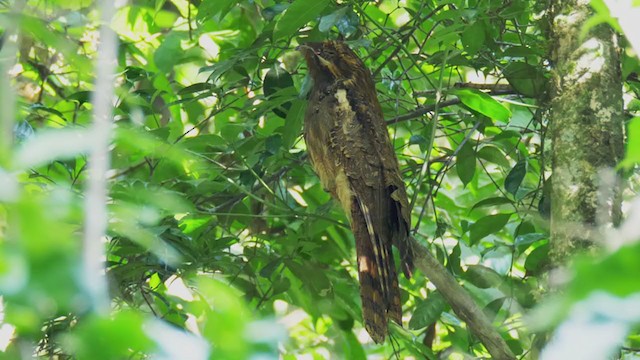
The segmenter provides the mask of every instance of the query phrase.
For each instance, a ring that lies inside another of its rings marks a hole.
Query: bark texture
[[[514,360],[516,357],[482,310],[471,297],[467,291],[463,288],[451,274],[427,249],[414,239],[410,238],[413,249],[415,266],[428,277],[445,299],[459,318],[465,322],[473,334],[480,340],[494,360]]]
[[[593,232],[602,221],[617,223],[620,217],[619,191],[614,183],[604,184],[605,177],[601,176],[603,170],[615,167],[623,154],[623,119],[622,84],[620,64],[616,35],[608,25],[600,25],[592,28],[583,35],[584,24],[593,15],[587,0],[555,0],[552,4],[551,60],[553,66],[551,84],[551,104],[549,134],[552,141],[552,165],[553,175],[551,197],[552,204],[551,217],[551,261],[554,266],[560,265],[578,248],[592,247],[595,236]],[[606,197],[600,189],[609,189]]]

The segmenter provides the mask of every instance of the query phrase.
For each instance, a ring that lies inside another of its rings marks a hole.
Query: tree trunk
[[[619,223],[620,218],[620,192],[611,176],[602,176],[603,170],[614,168],[623,155],[623,123],[622,80],[616,34],[605,24],[593,27],[583,34],[584,24],[593,15],[588,1],[580,0],[553,0],[551,11],[552,28],[551,43],[551,59],[553,68],[551,82],[551,103],[549,137],[552,141],[551,240],[550,258],[553,266],[560,266],[578,248],[592,247],[597,236],[597,226]]]

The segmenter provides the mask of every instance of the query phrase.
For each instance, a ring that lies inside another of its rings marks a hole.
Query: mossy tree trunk
[[[621,70],[616,35],[608,25],[600,25],[593,27],[583,34],[584,25],[593,13],[587,0],[553,0],[552,4],[551,59],[552,63],[551,100],[549,135],[552,145],[551,237],[552,241],[550,255],[553,266],[561,265],[578,248],[592,247],[599,226],[618,222],[620,217],[619,190],[613,181],[602,176],[604,170],[614,168],[622,156],[623,148],[623,111]]]

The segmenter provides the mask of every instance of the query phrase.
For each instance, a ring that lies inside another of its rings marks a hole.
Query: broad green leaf
[[[278,65],[275,65],[267,71],[264,78],[263,87],[263,91],[266,97],[269,97],[282,89],[285,89],[289,87],[293,87],[293,80],[290,74],[285,69]],[[282,107],[274,107],[273,109],[274,113],[282,118],[287,118],[287,113],[291,106],[291,102],[287,101],[280,106]]]
[[[515,196],[526,174],[527,170],[527,162],[523,160],[517,163],[509,173],[505,180],[505,190]]]
[[[430,325],[439,319],[441,313],[446,309],[447,304],[438,291],[436,291],[429,294],[425,300],[418,303],[409,323],[409,329],[421,329]]]
[[[478,158],[483,159],[498,165],[504,168],[510,168],[511,166],[508,159],[506,157],[503,152],[496,147],[492,146],[485,146],[478,150],[477,154]]]
[[[469,265],[465,273],[464,278],[472,283],[472,284],[481,289],[494,288],[498,287],[504,280],[496,271],[488,267],[481,265]]]
[[[525,261],[525,269],[527,270],[527,274],[532,275],[536,275],[540,273],[544,269],[545,265],[549,263],[549,251],[550,245],[548,242],[544,244],[535,248],[527,257]]]
[[[513,88],[523,95],[530,97],[537,97],[544,90],[546,81],[540,69],[524,62],[511,62],[505,67],[504,72],[505,76]]]
[[[419,146],[420,150],[424,152],[424,151],[428,150],[426,148],[428,144],[428,140],[423,135],[417,134],[415,134],[411,136],[409,140],[409,144],[412,145],[416,144]]]
[[[540,233],[530,233],[522,235],[516,237],[514,244],[517,254],[521,254],[525,252],[531,245],[539,241],[546,239],[548,239],[548,235]]]
[[[343,7],[330,14],[326,15],[321,18],[319,23],[318,28],[321,32],[326,32],[330,30],[346,13],[349,7]]]
[[[172,70],[173,66],[177,64],[180,60],[183,52],[181,48],[180,39],[179,35],[172,34],[163,41],[154,54],[154,61],[156,65],[160,70],[164,72],[168,72]]]
[[[334,12],[321,18],[318,27],[319,31],[324,32],[330,31],[333,26],[337,27],[340,33],[346,36],[356,31],[359,24],[359,18],[350,7],[343,7]]]
[[[326,7],[330,1],[328,0],[295,0],[288,8],[276,24],[273,36],[274,39],[279,39],[293,35],[298,29],[317,17]]]
[[[469,26],[466,26],[464,31],[462,32],[461,39],[462,43],[467,51],[470,55],[474,55],[477,51],[483,47],[485,43],[485,26],[483,21],[478,20]]]
[[[199,92],[204,91],[211,92],[212,88],[212,84],[205,82],[201,82],[203,83],[197,83],[187,86],[183,88],[178,91],[178,95],[185,95]]]
[[[347,37],[357,31],[360,24],[360,17],[354,12],[352,8],[348,8],[344,16],[338,19],[336,26],[341,34]]]
[[[451,93],[459,97],[462,103],[473,110],[490,118],[500,121],[508,124],[511,113],[507,108],[490,96],[480,91],[473,89],[454,89]]]
[[[360,360],[366,360],[366,354],[361,343],[358,340],[358,339],[352,331],[343,331],[342,333],[345,341],[343,346],[344,350],[345,358],[349,359]]]
[[[493,197],[491,198],[483,199],[472,206],[471,210],[482,207],[493,206],[498,205],[509,204],[513,203],[513,201],[507,198],[503,197]]]
[[[196,17],[197,20],[202,21],[210,20],[212,17],[218,21],[222,19],[232,8],[235,5],[240,1],[238,0],[215,0],[213,1],[210,0],[206,1],[202,1],[198,7],[198,13]]]
[[[474,148],[471,144],[467,142],[461,149],[458,153],[456,161],[456,169],[458,176],[462,182],[466,186],[473,178],[475,173],[476,167],[476,161]]]
[[[501,297],[499,298],[494,300],[485,306],[483,310],[485,314],[489,319],[489,320],[493,320],[496,316],[503,305],[507,299],[507,297]]]
[[[476,244],[479,240],[491,234],[496,233],[502,229],[508,222],[512,214],[497,214],[493,215],[489,215],[482,218],[470,225],[469,229],[470,231],[470,241],[472,245]]]

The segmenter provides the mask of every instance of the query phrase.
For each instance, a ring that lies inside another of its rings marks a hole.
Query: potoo
[[[324,187],[341,205],[348,216],[355,239],[364,324],[372,339],[378,343],[383,342],[388,332],[388,319],[392,320],[401,325],[402,312],[398,280],[392,252],[392,244],[399,249],[401,266],[406,277],[410,278],[413,267],[412,251],[408,240],[410,224],[410,212],[405,187],[400,174],[397,158],[388,133],[371,74],[362,61],[345,43],[337,41],[326,41],[321,43],[307,43],[298,47],[305,57],[310,75],[314,82],[305,116],[304,137],[312,164]]]

